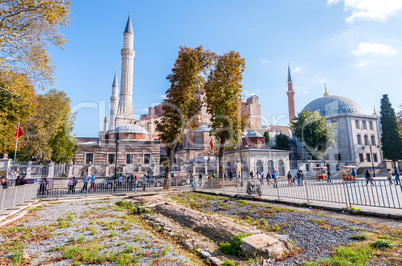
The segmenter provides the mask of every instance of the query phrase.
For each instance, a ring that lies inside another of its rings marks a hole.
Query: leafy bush
[[[380,239],[382,240],[378,240],[372,243],[372,246],[375,248],[392,248],[395,246],[388,240],[384,240]]]
[[[221,251],[225,253],[225,254],[236,255],[236,256],[243,255],[244,252],[242,251],[241,246],[242,242],[241,240],[245,237],[249,236],[252,234],[243,233],[233,237],[233,239],[232,243],[224,242],[226,243],[221,243],[220,246]]]
[[[365,240],[369,237],[367,235],[363,234],[354,234],[356,235],[352,235],[350,238],[350,239],[355,240]]]
[[[235,266],[235,263],[230,260],[227,260],[225,261],[220,265],[225,266]]]

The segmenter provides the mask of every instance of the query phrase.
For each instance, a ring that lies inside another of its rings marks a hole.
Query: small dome
[[[114,132],[115,133],[129,133],[140,134],[144,134],[149,135],[149,133],[143,127],[133,124],[127,124],[120,126],[115,129]]]
[[[264,136],[258,132],[254,130],[253,130],[249,132],[244,136],[244,138],[248,138],[259,137],[264,138]]]
[[[356,103],[349,99],[341,96],[328,95],[328,96],[321,97],[314,100],[304,107],[303,112],[308,108],[312,112],[318,111],[320,116],[330,116],[340,114],[365,114],[362,110]]]

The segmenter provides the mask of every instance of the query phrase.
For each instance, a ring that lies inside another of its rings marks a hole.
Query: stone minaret
[[[119,101],[116,118],[117,119],[116,124],[118,126],[129,123],[134,120],[133,107],[132,101],[133,87],[133,65],[134,61],[135,53],[133,49],[134,36],[132,24],[131,19],[131,15],[129,15],[128,19],[124,33],[124,39],[123,48],[121,51],[122,60],[121,73],[121,84]]]
[[[295,117],[295,104],[294,97],[295,93],[293,89],[293,82],[291,77],[290,66],[288,63],[288,92],[287,90],[288,102],[289,120],[290,123]]]
[[[110,98],[110,114],[109,129],[112,130],[115,128],[115,121],[118,105],[119,98],[118,95],[118,86],[117,75],[115,72],[114,80],[112,86],[112,94]]]

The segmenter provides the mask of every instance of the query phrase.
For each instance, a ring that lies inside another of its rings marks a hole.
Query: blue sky
[[[138,118],[149,106],[160,103],[169,84],[166,79],[174,64],[180,45],[193,47],[200,46],[220,54],[233,50],[238,51],[246,61],[243,83],[244,96],[259,95],[264,124],[286,125],[288,121],[287,104],[287,65],[290,61],[294,84],[297,113],[313,99],[323,96],[325,82],[330,94],[344,96],[356,102],[366,114],[372,114],[374,105],[378,111],[382,94],[388,94],[396,111],[401,110],[402,92],[400,78],[402,71],[402,36],[399,29],[402,24],[402,0],[315,0],[257,1],[217,0],[191,1],[139,1],[73,0],[71,8],[71,25],[61,30],[68,41],[63,50],[52,48],[51,53],[56,70],[55,88],[66,92],[71,99],[73,110],[77,111],[74,133],[78,136],[96,136],[103,127],[103,119],[108,110],[111,87],[115,71],[120,75],[123,34],[129,11],[131,11],[134,31],[134,49],[136,53],[134,61],[134,79],[133,98],[134,112]]]

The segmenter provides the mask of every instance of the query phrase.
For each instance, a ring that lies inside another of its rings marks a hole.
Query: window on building
[[[201,137],[197,137],[196,140],[196,147],[202,147],[203,146],[202,139]]]
[[[115,154],[108,154],[108,163],[111,164],[115,164]]]
[[[376,153],[373,153],[373,160],[374,162],[378,162],[378,158]]]
[[[308,164],[306,164],[306,172],[309,172],[310,170],[310,165]]]
[[[341,161],[341,154],[335,154],[335,160],[340,161]]]
[[[376,145],[375,137],[373,134],[371,137],[371,145],[375,145],[374,146]]]
[[[364,135],[364,143],[365,145],[369,145],[368,140],[368,136],[366,135]]]
[[[361,136],[359,133],[357,136],[357,144],[360,145],[361,145]]]
[[[362,121],[362,126],[365,131],[367,128],[367,126],[366,121]]]
[[[366,158],[367,162],[371,162],[371,160],[370,153],[366,153]]]
[[[369,123],[369,126],[370,130],[374,130],[373,123],[371,120]]]
[[[360,162],[364,162],[364,158],[362,153],[359,153],[359,160]]]
[[[144,154],[144,164],[150,164],[151,159],[151,155],[149,154]]]
[[[134,154],[127,154],[126,157],[126,164],[133,164],[134,158]]]
[[[355,125],[356,129],[360,129],[359,126],[359,121],[357,120],[355,120]]]
[[[86,153],[86,161],[85,159],[86,164],[93,164],[93,153]]]
[[[336,171],[340,171],[339,166],[341,165],[337,164],[336,167]]]

